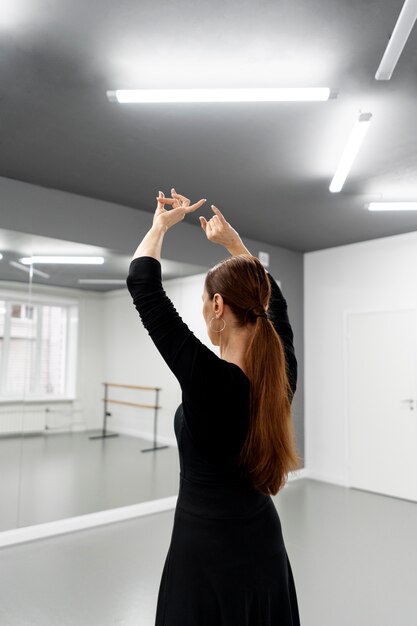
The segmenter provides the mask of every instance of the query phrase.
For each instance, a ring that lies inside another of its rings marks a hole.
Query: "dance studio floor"
[[[0,531],[44,523],[135,504],[176,495],[178,491],[178,478],[179,468],[178,449],[174,446],[151,452],[141,452],[153,446],[152,442],[136,437],[122,435],[105,439],[91,440],[90,436],[99,432],[68,433],[14,437],[1,437],[0,442]]]
[[[298,594],[302,626],[414,626],[417,622],[417,503],[323,483],[304,478],[289,482],[274,500],[281,518],[284,536],[294,575]],[[0,549],[0,625],[12,626],[152,626],[160,577],[169,543],[173,520],[173,510],[109,525]]]

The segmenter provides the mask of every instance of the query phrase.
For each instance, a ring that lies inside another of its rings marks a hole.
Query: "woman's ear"
[[[224,302],[222,297],[219,293],[215,293],[213,297],[213,309],[214,313],[220,317],[223,313],[224,307]]]

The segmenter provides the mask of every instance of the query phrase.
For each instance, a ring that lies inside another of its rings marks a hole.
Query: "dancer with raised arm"
[[[279,287],[257,259],[245,247],[239,235],[216,207],[212,206],[214,214],[210,219],[200,218],[201,226],[208,240],[226,248],[230,256],[211,269],[205,279],[202,311],[211,343],[220,348],[220,357],[196,338],[177,312],[162,287],[160,257],[165,232],[207,202],[203,199],[191,205],[189,199],[172,189],[170,198],[159,192],[152,226],[138,247],[130,265],[127,284],[143,323],[156,347],[178,380],[182,391],[182,402],[175,413],[174,424],[180,463],[179,491],[170,545],[160,583],[155,626],[299,626],[300,622],[294,579],[284,542],[279,515],[271,497],[284,487],[289,472],[300,467],[291,413],[291,404],[297,381],[297,366],[286,302]]]

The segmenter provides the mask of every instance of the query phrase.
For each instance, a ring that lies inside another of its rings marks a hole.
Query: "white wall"
[[[404,308],[417,306],[417,232],[405,234],[304,254],[304,295],[305,311],[304,320],[305,354],[305,459],[307,473],[311,477],[339,484],[346,484],[347,456],[345,395],[346,391],[344,380],[344,315],[349,312]]]
[[[88,430],[102,428],[103,405],[102,401],[105,370],[105,351],[104,304],[102,295],[91,292],[87,293],[80,291],[78,296],[79,308],[77,368],[76,379],[76,400],[73,405],[77,412],[77,418],[81,416],[85,420]]]
[[[142,325],[139,315],[135,309],[128,291],[119,290],[105,294],[105,339],[106,345],[105,376],[108,382],[145,386],[156,386],[161,387],[159,402],[161,408],[158,414],[158,439],[162,442],[175,444],[173,421],[175,410],[182,400],[178,382],[165,363]],[[164,282],[164,288],[180,315],[197,337],[212,348],[205,331],[205,326],[202,314],[202,296],[205,274],[172,280]],[[109,406],[112,416],[109,421],[109,426],[120,432],[153,436],[153,411],[149,409],[139,409],[114,404]],[[127,401],[154,404],[154,392],[112,388],[109,397]]]

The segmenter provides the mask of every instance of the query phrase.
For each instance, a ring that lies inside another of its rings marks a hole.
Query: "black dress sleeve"
[[[216,376],[216,371],[222,368],[222,360],[193,334],[177,312],[173,304],[164,291],[161,280],[161,263],[152,257],[139,257],[131,262],[126,282],[135,306],[148,333],[166,363],[176,377],[186,398],[203,392],[202,384],[208,376]]]
[[[161,355],[180,383],[182,390],[186,392],[193,384],[192,374],[198,352],[204,352],[205,358],[214,362],[220,359],[196,337],[182,319],[163,289],[161,278],[161,263],[152,257],[139,257],[131,262],[127,279],[127,285],[143,324]]]
[[[272,322],[282,342],[286,359],[288,380],[292,391],[293,397],[296,390],[298,367],[293,342],[294,337],[287,310],[287,303],[278,285],[268,272],[268,276],[271,286],[271,296],[268,309],[268,317]]]
[[[127,279],[127,285],[143,324],[161,355],[179,382],[182,390],[182,400],[185,422],[192,436],[200,442],[209,442],[214,438],[218,438],[219,429],[222,425],[223,413],[218,411],[218,406],[224,406],[224,399],[232,393],[237,410],[236,417],[227,421],[225,430],[223,421],[222,431],[224,439],[236,437],[235,423],[239,415],[240,405],[244,400],[245,394],[238,394],[234,393],[236,377],[244,390],[249,389],[249,381],[240,368],[221,359],[195,336],[179,315],[163,288],[161,280],[161,264],[152,257],[139,257],[131,262]]]

